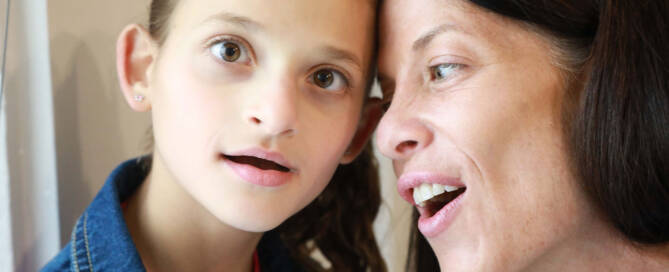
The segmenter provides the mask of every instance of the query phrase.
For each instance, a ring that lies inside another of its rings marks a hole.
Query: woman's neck
[[[194,199],[169,173],[156,153],[152,166],[152,170],[149,175],[132,197],[127,200],[127,206],[124,215],[130,233],[144,264],[149,271],[238,271],[245,272],[252,271],[252,255],[263,233],[250,233],[228,226],[216,218]]]
[[[612,228],[600,221],[591,229],[555,248],[546,254],[525,270],[530,271],[650,271],[666,271],[669,266],[669,245],[650,246],[635,246]]]

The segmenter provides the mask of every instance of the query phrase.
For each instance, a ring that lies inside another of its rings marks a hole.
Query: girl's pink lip
[[[244,180],[250,183],[257,185],[268,187],[277,187],[287,183],[293,175],[293,172],[283,172],[275,170],[264,170],[253,166],[248,164],[240,164],[230,160],[223,158],[224,162],[239,176]]]
[[[276,163],[291,170],[291,172],[297,170],[282,154],[275,152],[267,151],[263,149],[259,148],[252,148],[250,149],[242,150],[228,153],[224,153],[224,155],[231,156],[246,156],[255,157],[275,162]]]
[[[295,167],[279,153],[266,151],[258,148],[254,148],[230,153],[223,154],[222,159],[229,168],[244,180],[252,184],[268,187],[277,187],[286,184],[297,171]],[[251,156],[272,161],[289,169],[291,171],[285,172],[269,169],[261,169],[248,164],[237,163],[226,158],[225,156]]]

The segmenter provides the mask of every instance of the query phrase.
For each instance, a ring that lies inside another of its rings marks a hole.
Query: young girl
[[[186,0],[152,0],[149,30],[137,25],[127,26],[120,35],[117,47],[117,65],[122,91],[131,109],[141,112],[151,111],[155,145],[152,155],[123,163],[111,174],[103,188],[75,225],[70,243],[43,270],[104,271],[317,271],[325,269],[311,255],[319,249],[331,271],[385,271],[371,227],[380,203],[378,180],[367,140],[380,116],[380,101],[368,97],[373,60],[375,1],[342,0],[338,1]]]

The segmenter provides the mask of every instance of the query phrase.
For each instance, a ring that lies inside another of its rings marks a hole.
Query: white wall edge
[[[0,97],[1,104],[0,105],[0,270],[5,271],[14,271],[13,260],[12,240],[11,233],[11,222],[10,213],[11,215],[9,192],[10,188],[9,183],[8,162],[7,157],[6,118],[4,108],[5,110],[5,100]],[[0,82],[2,82],[2,74],[0,71]]]
[[[19,271],[37,271],[57,253],[60,247],[58,200],[52,89],[50,65],[47,8],[47,0],[21,0],[11,2],[5,76],[4,103],[6,138],[6,158],[9,180],[10,213],[14,268]]]

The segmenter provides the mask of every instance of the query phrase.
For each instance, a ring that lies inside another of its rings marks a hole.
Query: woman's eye
[[[440,64],[430,67],[430,79],[433,81],[438,81],[443,80],[448,78],[462,66],[461,64],[449,63],[442,63],[444,64]]]
[[[343,88],[348,83],[344,77],[340,72],[330,69],[322,69],[313,73],[311,77],[314,84],[324,89],[331,90],[338,90]]]
[[[243,62],[248,58],[246,50],[243,46],[236,42],[227,40],[223,40],[225,41],[220,41],[213,44],[210,48],[211,53],[216,57],[224,61],[229,62]]]

